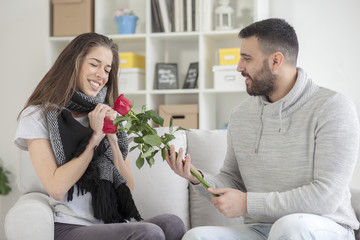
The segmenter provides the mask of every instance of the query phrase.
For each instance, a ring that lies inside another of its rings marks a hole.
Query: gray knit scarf
[[[104,221],[104,223],[110,223],[125,222],[133,218],[140,222],[141,218],[136,207],[129,189],[126,184],[126,180],[115,167],[112,160],[113,159],[111,147],[106,137],[104,138],[95,150],[93,158],[86,171],[79,181],[76,184],[78,188],[78,195],[90,192],[92,196],[92,205],[95,217]],[[85,150],[93,131],[90,127],[85,127],[72,117],[70,110],[88,113],[94,109],[98,103],[105,103],[105,99],[108,87],[104,87],[95,98],[86,95],[75,90],[68,105],[61,111],[58,109],[49,111],[46,116],[47,121],[50,133],[50,139],[58,167],[77,157]],[[120,130],[117,134],[119,147],[123,157],[125,160],[128,152],[128,142],[126,133]],[[74,186],[68,191],[68,201],[73,200]]]

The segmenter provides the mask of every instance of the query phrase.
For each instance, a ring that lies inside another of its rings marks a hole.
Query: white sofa
[[[135,180],[135,188],[133,196],[137,206],[143,218],[147,218],[162,213],[172,213],[178,215],[183,221],[188,229],[193,227],[205,225],[221,225],[242,222],[241,218],[227,219],[221,214],[205,199],[194,193],[192,188],[187,181],[176,175],[162,159],[159,154],[155,160],[155,164],[151,168],[146,164],[139,170],[134,163],[138,156],[138,152],[134,151],[129,153],[132,160],[132,164]],[[53,221],[51,208],[48,204],[48,197],[43,187],[37,177],[35,173],[29,158],[27,152],[22,152],[22,156],[20,162],[20,170],[18,182],[20,190],[23,194],[7,214],[5,221],[5,233],[8,240],[21,240],[25,239],[48,240],[53,239]],[[226,130],[191,130],[187,132],[181,131],[176,132],[176,139],[171,142],[178,148],[183,147],[187,152],[191,154],[193,164],[204,171],[216,174],[219,170],[222,164],[226,149]],[[352,201],[357,214],[358,219],[360,219],[360,190],[352,189],[353,196]],[[157,128],[158,134],[162,135],[168,128]],[[357,240],[360,240],[360,234],[357,232]]]

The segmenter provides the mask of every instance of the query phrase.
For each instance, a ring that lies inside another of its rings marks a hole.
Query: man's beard
[[[246,72],[242,72],[242,76],[249,78],[251,82],[250,83],[246,85],[247,93],[250,95],[254,96],[263,95],[268,97],[274,92],[275,88],[275,82],[276,78],[271,72],[267,62],[266,58],[263,63],[263,65],[262,69],[255,73],[253,78],[248,74]]]

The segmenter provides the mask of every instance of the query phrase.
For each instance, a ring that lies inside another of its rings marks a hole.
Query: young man
[[[202,172],[205,179],[212,187],[206,191],[196,178],[191,175],[190,168],[197,169],[191,163],[191,158],[187,154],[185,165],[181,163],[182,149],[177,159],[173,146],[167,156],[167,162],[176,173],[192,182],[200,194],[209,196],[208,192],[221,195],[210,199],[215,207],[227,217],[244,217],[244,224],[236,226],[216,227],[201,227],[190,230],[182,239],[351,239],[355,239],[353,229],[358,229],[359,225],[351,205],[350,198],[349,184],[358,156],[359,134],[358,117],[353,103],[343,95],[316,85],[307,75],[303,69],[297,67],[298,41],[294,29],[283,19],[268,19],[251,24],[240,31],[239,36],[242,40],[241,45],[241,56],[237,69],[245,78],[247,92],[252,96],[232,110],[228,127],[227,150],[223,167],[216,177]]]

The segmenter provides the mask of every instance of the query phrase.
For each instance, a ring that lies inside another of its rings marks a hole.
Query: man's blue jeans
[[[292,214],[282,217],[273,224],[243,224],[232,226],[207,226],[194,228],[188,231],[182,239],[185,240],[213,240],[217,239],[236,240],[355,240],[353,229],[341,225],[328,218],[311,214]]]

